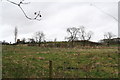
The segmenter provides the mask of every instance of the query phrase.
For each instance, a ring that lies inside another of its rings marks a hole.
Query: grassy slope
[[[114,78],[118,77],[118,58],[117,49],[83,49],[65,48],[45,48],[25,46],[24,47],[12,46],[3,46],[3,58],[2,56],[3,62],[3,78],[34,78],[49,77],[49,60],[52,60],[53,62],[53,77],[57,77],[55,78],[62,77],[76,77],[83,78],[87,77],[98,78]]]

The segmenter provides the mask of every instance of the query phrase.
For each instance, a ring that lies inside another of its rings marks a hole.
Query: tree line
[[[74,42],[77,41],[78,41],[78,40],[83,42],[83,46],[85,46],[86,42],[89,41],[90,41],[90,40],[93,36],[94,35],[93,31],[89,31],[87,32],[85,27],[83,26],[79,26],[81,27],[68,27],[66,30],[66,31],[68,34],[69,35],[64,38],[69,42],[71,43],[69,44],[73,47],[74,46]],[[26,42],[26,38],[21,39],[23,40],[17,39],[18,35],[18,28],[16,27],[15,26],[14,33],[15,44],[21,43],[25,44],[25,43],[29,44],[28,43],[38,44],[39,47],[41,44],[41,43],[46,42],[45,37],[45,36],[44,32],[40,31],[35,32],[33,38],[29,38],[28,41],[29,42]],[[108,40],[106,42],[108,46],[110,45],[110,41],[113,37],[117,36],[115,35],[111,32],[106,32],[104,35],[104,39],[103,40]],[[56,40],[55,38],[55,40],[54,43]],[[100,41],[102,42],[102,40]]]

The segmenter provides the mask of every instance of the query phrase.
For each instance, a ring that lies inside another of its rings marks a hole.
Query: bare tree
[[[93,33],[94,32],[90,31],[87,33],[86,34],[85,28],[86,27],[82,26],[78,29],[80,29],[80,33],[79,36],[81,40],[85,40],[89,41],[92,37]]]
[[[57,38],[55,38],[54,41],[55,43],[57,40]]]
[[[36,20],[40,21],[41,19],[40,20],[41,16],[40,11],[36,12],[34,12],[34,17],[33,18],[28,16],[24,10],[21,5],[29,4],[31,2],[24,2],[24,0],[22,0],[18,3],[12,2],[14,1],[6,0],[9,2],[19,7],[27,19],[32,20]]]
[[[72,42],[72,45],[71,45],[73,48],[73,43],[75,40],[79,40],[78,39],[79,28],[73,27],[69,28],[67,28],[67,31],[69,35],[70,36],[65,38],[69,40],[68,41]]]
[[[110,44],[110,40],[114,37],[116,36],[111,32],[106,32],[108,33],[104,33],[104,40],[107,40],[104,42],[107,42],[108,47]]]
[[[67,41],[73,41],[78,39],[78,37],[77,36],[79,32],[79,28],[71,27],[73,28],[67,28],[67,31],[70,36],[65,38],[69,40]]]
[[[17,40],[18,30],[16,26],[14,31],[15,41],[16,44]]]
[[[36,44],[38,41],[38,35],[37,37],[38,32],[35,32],[33,36],[35,40]]]
[[[86,41],[89,41],[92,37],[93,33],[94,32],[90,31],[88,33],[85,31],[85,27],[83,26],[82,26],[78,29],[80,29],[79,36],[80,38],[83,42],[83,46],[85,46]]]
[[[116,36],[111,32],[108,32],[104,34],[104,38],[107,39],[111,39]]]
[[[87,34],[87,41],[88,41],[92,38],[93,32],[91,31],[90,30]]]
[[[40,47],[41,42],[44,41],[45,35],[43,32],[39,31],[37,32],[36,33],[36,41],[38,41]]]
[[[86,27],[81,26],[80,29],[80,35],[79,35],[81,40],[85,40],[86,35],[85,28]]]

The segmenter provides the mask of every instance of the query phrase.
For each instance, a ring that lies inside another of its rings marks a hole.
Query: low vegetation
[[[118,78],[118,49],[114,47],[112,48],[105,47],[103,48],[85,48],[87,49],[79,48],[43,48],[36,46],[24,46],[8,45],[4,45],[3,48],[2,58],[3,70],[3,75],[2,73],[3,78],[48,78],[49,76],[49,62],[51,59],[52,63],[52,72],[51,74],[53,78],[94,78]]]

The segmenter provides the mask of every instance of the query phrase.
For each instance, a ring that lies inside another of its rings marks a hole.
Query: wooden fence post
[[[86,78],[88,78],[88,73],[87,69],[88,71],[88,66],[87,65],[85,66]]]
[[[52,78],[52,61],[50,59],[49,64],[49,79],[51,80]]]

